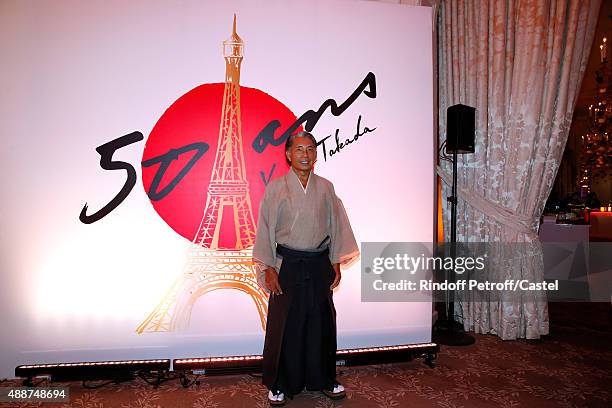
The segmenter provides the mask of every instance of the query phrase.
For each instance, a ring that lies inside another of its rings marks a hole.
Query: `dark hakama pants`
[[[336,315],[330,287],[335,277],[335,272],[330,262],[328,250],[316,252],[297,251],[278,245],[277,251],[283,259],[279,273],[279,281],[283,294],[279,295],[270,294],[263,357],[263,383],[270,389],[278,389],[290,397],[300,392],[305,388],[309,390],[332,389],[336,374],[335,366],[337,345],[336,340]]]

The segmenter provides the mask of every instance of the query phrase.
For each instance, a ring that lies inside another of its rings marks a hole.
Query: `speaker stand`
[[[473,344],[476,341],[474,337],[464,332],[462,325],[454,320],[454,296],[452,300],[448,290],[445,305],[446,317],[438,321],[435,326],[432,338],[435,343],[451,346],[465,346]],[[456,240],[457,218],[457,151],[453,150],[453,167],[452,188],[451,197],[448,199],[451,203],[451,253],[450,255],[453,260],[453,266],[456,255]],[[445,274],[447,282],[455,282],[455,274],[453,270],[450,277],[448,271]]]

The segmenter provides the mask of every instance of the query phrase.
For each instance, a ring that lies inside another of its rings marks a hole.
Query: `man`
[[[263,383],[269,388],[268,399],[271,405],[284,405],[286,396],[290,398],[304,389],[319,390],[332,399],[342,399],[345,395],[344,388],[336,380],[335,362],[336,350],[336,323],[332,289],[339,284],[341,277],[340,264],[349,263],[359,255],[359,250],[344,208],[329,181],[311,172],[317,156],[315,138],[309,132],[298,132],[287,139],[285,150],[286,158],[292,168],[286,174],[269,183],[260,206],[256,241],[253,252],[254,261],[258,268],[258,281],[270,293],[267,324],[263,356]]]

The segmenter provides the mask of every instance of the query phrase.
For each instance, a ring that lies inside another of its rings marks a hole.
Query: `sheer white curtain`
[[[440,142],[445,140],[446,107],[459,103],[476,107],[476,154],[459,156],[458,242],[517,242],[532,246],[534,251],[508,263],[495,265],[490,272],[499,278],[541,280],[543,271],[537,231],[540,216],[556,175],[565,145],[575,104],[590,51],[601,0],[449,0],[440,2],[438,25],[439,113]],[[546,297],[519,293],[499,300],[474,299],[456,304],[457,314],[462,316],[465,329],[479,333],[493,333],[504,339],[535,338],[548,333],[548,313]],[[444,181],[443,198],[449,195],[451,166],[443,161],[437,171]],[[444,205],[445,234],[449,232],[450,208]]]

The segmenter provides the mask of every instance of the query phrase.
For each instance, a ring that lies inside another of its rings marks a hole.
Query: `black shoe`
[[[322,393],[332,400],[338,400],[342,399],[346,397],[346,393],[344,388],[340,383],[336,382],[335,381],[331,390],[322,390]]]
[[[280,390],[276,390],[274,391],[270,390],[268,394],[268,401],[271,406],[282,406],[286,403],[286,399],[284,395]]]

